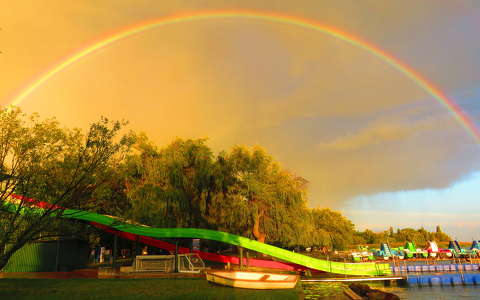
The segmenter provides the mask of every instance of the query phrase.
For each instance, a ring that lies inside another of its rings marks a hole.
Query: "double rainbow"
[[[408,77],[420,87],[428,93],[443,106],[452,113],[454,117],[463,128],[474,138],[477,143],[480,143],[480,131],[464,111],[453,101],[446,96],[442,91],[413,69],[390,54],[384,51],[378,47],[359,38],[335,28],[324,25],[308,19],[275,13],[271,13],[251,11],[238,11],[206,11],[174,15],[151,20],[143,22],[124,28],[109,35],[102,37],[85,47],[69,56],[56,65],[39,76],[19,94],[11,101],[10,105],[18,105],[38,88],[53,76],[60,72],[79,60],[113,43],[144,31],[164,26],[180,23],[196,21],[231,18],[261,20],[287,24],[317,31],[344,41],[367,51],[380,59]]]

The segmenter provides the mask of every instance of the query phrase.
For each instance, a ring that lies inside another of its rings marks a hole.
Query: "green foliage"
[[[194,140],[176,140],[165,148],[157,149],[144,136],[136,146],[137,152],[129,158],[126,165],[128,194],[132,208],[128,216],[152,226],[169,227],[197,227],[217,229],[250,237],[286,245],[306,244],[308,239],[303,233],[308,225],[304,219],[307,214],[305,197],[306,181],[283,169],[261,148],[234,147],[229,153],[222,152],[215,158],[204,139]]]
[[[104,184],[117,163],[128,150],[133,141],[133,135],[128,134],[118,139],[118,134],[122,126],[121,122],[112,122],[103,117],[99,122],[93,123],[85,134],[77,129],[61,128],[55,119],[42,120],[36,115],[27,116],[17,108],[0,109],[0,169],[3,175],[0,184],[0,241],[0,250],[7,244],[13,245],[8,251],[0,252],[0,270],[14,252],[27,242],[37,239],[59,220],[53,220],[64,207],[92,210],[103,205],[93,195],[98,188]],[[46,209],[40,213],[37,211],[20,213],[24,207],[32,205],[29,198],[40,199],[46,203]],[[17,211],[12,213],[4,209],[12,193],[25,197],[17,201]]]
[[[123,123],[112,122],[104,118],[90,126],[85,134],[81,130],[62,128],[55,119],[41,120],[37,115],[27,116],[17,108],[0,110],[0,208],[12,192],[44,201],[50,205],[44,213],[20,214],[20,209],[31,204],[24,199],[19,202],[19,210],[15,213],[0,210],[0,249],[9,242],[14,244],[13,250],[0,256],[0,268],[14,251],[26,242],[50,235],[60,234],[86,237],[89,233],[82,225],[65,225],[64,221],[55,217],[63,207],[82,209],[119,216],[144,224],[157,227],[190,227],[214,229],[240,235],[285,247],[325,247],[341,250],[353,244],[413,241],[420,244],[428,240],[446,241],[450,239],[438,226],[434,234],[422,228],[417,230],[408,228],[394,231],[392,227],[379,234],[367,229],[363,232],[356,232],[351,221],[338,212],[327,209],[308,209],[306,200],[307,180],[285,169],[262,148],[238,146],[216,154],[208,147],[206,139],[177,139],[167,146],[160,148],[155,145],[143,134],[135,136],[130,133],[118,138]]]
[[[326,246],[330,248],[341,250],[345,249],[353,243],[355,232],[353,223],[338,212],[333,211],[329,209],[312,209],[311,213],[315,231],[313,234],[317,242],[314,246]]]
[[[236,146],[232,149],[230,153],[226,155],[226,160],[229,165],[234,181],[230,188],[230,195],[235,195],[231,199],[236,202],[240,216],[236,218],[243,224],[250,224],[251,234],[260,241],[267,240],[286,245],[302,243],[302,218],[305,213],[306,200],[305,198],[306,184],[305,180],[281,168],[277,162],[261,148],[255,147],[251,150],[245,147]],[[234,209],[233,214],[238,214]]]
[[[286,247],[307,247],[314,246],[342,250],[354,244],[412,240],[418,242],[433,239],[442,241],[446,238],[443,233],[430,234],[423,229],[408,229],[398,230],[396,234],[392,227],[383,232],[375,233],[370,230],[355,232],[352,222],[339,213],[328,209],[308,209],[306,205],[306,180],[284,169],[264,150],[258,147],[251,148],[236,146],[228,152],[222,151],[216,157],[207,145],[205,139],[191,140],[178,139],[163,148],[158,148],[144,136],[140,136],[135,147],[136,152],[129,156],[125,164],[124,170],[129,211],[125,210],[123,216],[148,225],[162,227],[191,227],[208,228],[232,233]]]
[[[164,149],[157,149],[143,137],[136,146],[137,153],[128,157],[126,165],[126,181],[127,193],[132,208],[129,216],[140,222],[161,227],[203,227],[207,226],[206,214],[207,208],[210,204],[213,195],[221,183],[216,182],[213,173],[215,169],[212,152],[205,144],[205,140],[189,140],[185,141],[178,139]]]
[[[429,241],[443,242],[447,242],[451,240],[451,238],[440,230],[439,226],[437,226],[436,232],[429,232],[422,227],[419,229],[407,228],[401,229],[399,228],[395,233],[391,227],[385,231],[376,233],[368,229],[362,232],[356,232],[355,235],[357,236],[356,240],[356,244],[377,244],[387,242],[399,244],[403,244],[408,241],[413,241],[415,244],[420,245],[426,244]]]

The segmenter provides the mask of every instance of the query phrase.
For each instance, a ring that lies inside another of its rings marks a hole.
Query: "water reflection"
[[[403,287],[395,286],[385,287],[379,284],[369,284],[372,288],[396,294],[403,300],[408,300],[412,299],[419,300],[445,300],[460,299],[471,300],[476,299],[480,300],[480,286],[442,286],[416,287]],[[340,299],[344,299],[343,290],[349,285],[342,283],[317,283],[311,283],[303,282],[302,286],[304,290],[304,295],[305,299],[322,299],[327,300]]]
[[[401,300],[406,299],[431,300],[434,299],[438,300],[467,299],[480,299],[480,286],[431,286],[427,287],[410,287],[406,288],[398,287],[376,287],[378,289],[393,293],[399,296]]]
[[[308,300],[309,299],[345,299],[343,293],[343,289],[349,285],[341,283],[333,282],[315,283],[303,282],[302,285],[304,292],[304,299]]]

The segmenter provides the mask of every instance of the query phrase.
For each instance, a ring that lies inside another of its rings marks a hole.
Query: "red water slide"
[[[140,242],[147,245],[170,251],[175,251],[175,245],[153,238],[115,230],[110,227],[94,222],[88,222],[93,226],[111,234],[114,234],[122,238]],[[309,268],[296,264],[276,261],[248,258],[250,259],[243,258],[243,264],[256,267],[271,268],[292,271],[302,271],[309,270]],[[222,255],[218,254],[199,251],[192,251],[199,255],[202,259],[215,262],[236,264],[240,264],[240,260],[239,257]],[[24,197],[19,195],[12,194],[11,197],[31,203],[42,208],[48,208],[52,205],[46,202]],[[190,249],[181,247],[177,250],[181,253],[191,253]],[[61,207],[55,206],[56,209]],[[318,269],[313,271],[318,272]]]
[[[175,251],[175,245],[153,238],[115,230],[107,226],[93,222],[90,224],[104,231],[132,241],[137,241],[144,244],[169,251]],[[243,264],[246,265],[258,267],[279,269],[293,271],[304,271],[310,268],[295,264],[276,261],[257,259],[250,258],[247,260],[244,256],[243,260]],[[180,247],[178,250],[179,253],[187,253],[194,252],[198,254],[201,258],[205,260],[223,263],[239,264],[240,260],[239,257],[229,256],[199,251],[192,251],[188,248]],[[315,272],[319,272],[316,269]]]

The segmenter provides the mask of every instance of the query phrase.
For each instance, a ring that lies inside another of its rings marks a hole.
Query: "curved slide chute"
[[[118,218],[80,210],[69,209],[61,210],[63,218],[65,218],[88,221],[107,226],[115,230],[136,235],[155,238],[195,238],[211,240],[226,243],[262,253],[282,260],[288,262],[304,266],[309,268],[332,273],[352,275],[368,275],[372,276],[384,275],[388,275],[392,273],[389,264],[363,263],[348,263],[323,260],[296,253],[267,244],[258,242],[241,236],[213,230],[193,228],[154,228],[143,225],[129,224]],[[11,202],[11,209],[16,209],[16,201],[26,198],[21,196],[14,196]],[[45,208],[45,203],[42,205],[35,205],[40,209]],[[32,202],[38,202],[34,200],[29,200]]]
[[[392,273],[389,264],[361,263],[347,263],[322,260],[300,254],[259,242],[243,237],[223,232],[205,229],[189,228],[155,228],[137,225],[123,223],[113,217],[77,210],[70,210],[68,209],[63,212],[63,216],[68,218],[93,222],[104,225],[119,231],[155,238],[196,238],[213,240],[230,244],[266,254],[276,258],[310,268],[333,273],[353,275],[387,275]]]
[[[105,232],[116,235],[122,238],[139,242],[143,244],[166,250],[171,251],[175,251],[175,245],[158,239],[115,230],[107,226],[93,222],[90,222],[91,225]],[[255,267],[269,268],[293,271],[305,271],[310,269],[304,266],[298,265],[293,263],[289,263],[277,261],[258,259],[250,258],[248,259],[244,257],[243,260],[243,265],[247,265]],[[228,256],[214,253],[210,253],[196,250],[192,250],[188,248],[180,247],[179,246],[178,251],[180,254],[193,252],[198,254],[202,259],[215,262],[223,263],[240,264],[240,258],[235,256]]]

